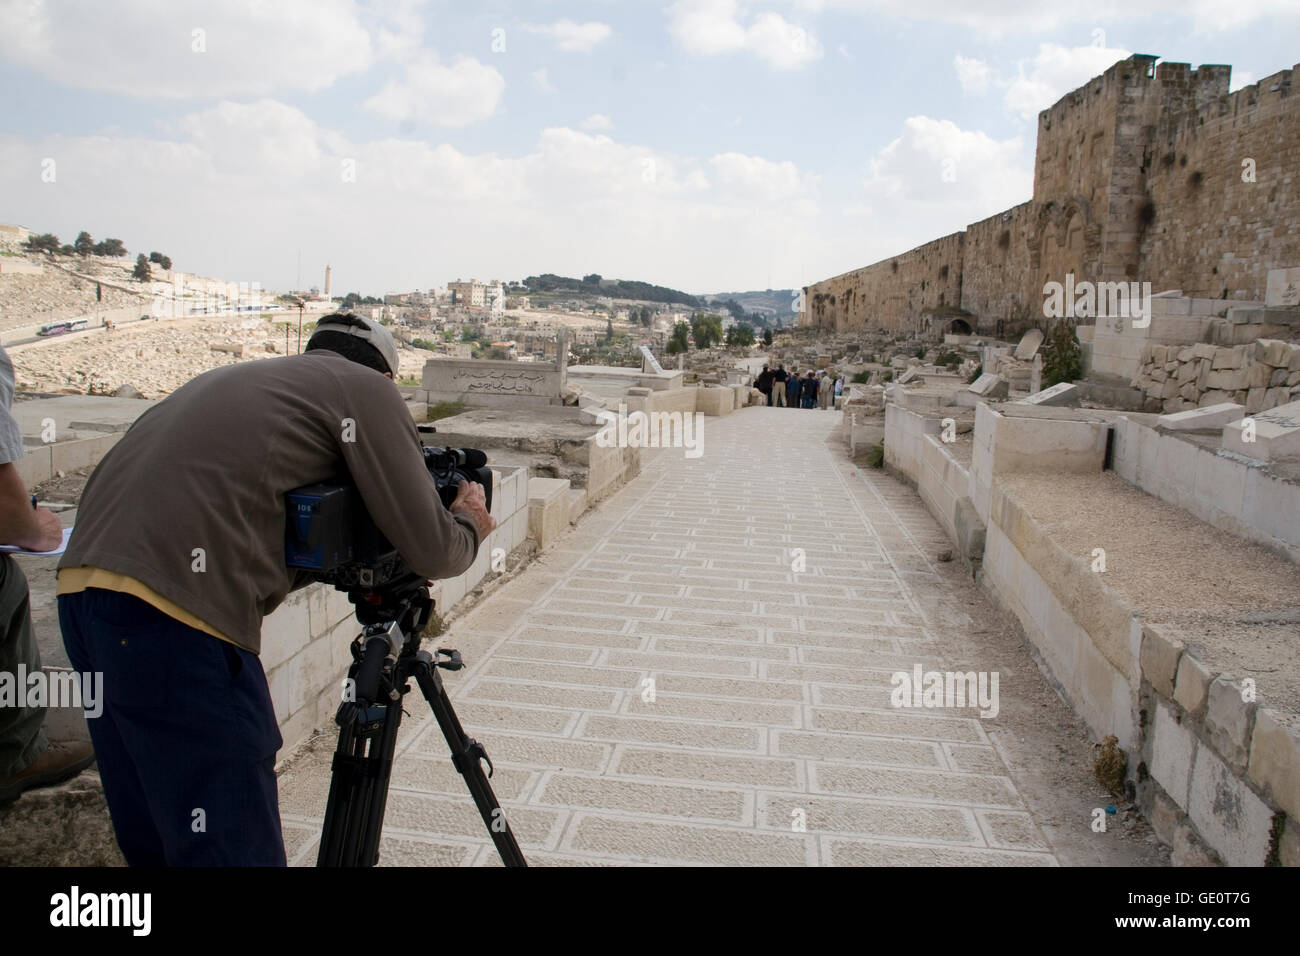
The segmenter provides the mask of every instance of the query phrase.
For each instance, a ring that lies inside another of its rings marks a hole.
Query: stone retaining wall
[[[977,407],[972,464],[967,468],[940,439],[940,421],[890,403],[886,408],[885,456],[889,468],[913,486],[957,547],[977,569],[980,583],[1003,608],[1015,615],[1046,672],[1098,741],[1113,734],[1129,755],[1127,774],[1139,805],[1179,865],[1300,865],[1300,731],[1282,714],[1243,699],[1242,685],[1227,675],[1214,673],[1161,626],[1146,622],[1080,558],[1054,540],[997,479],[1020,468],[1029,442],[1050,442],[1038,450],[1040,471],[1054,459],[1052,428],[1083,424],[1106,433],[1103,423],[1012,420],[985,404]],[[1119,476],[1226,529],[1260,540],[1270,527],[1300,528],[1300,488],[1120,417],[1113,454]],[[1172,441],[1203,457],[1188,463],[1162,444]],[[1247,499],[1246,482],[1271,484]],[[1101,471],[1102,459],[1094,456],[1092,470]],[[1235,510],[1208,514],[1210,506]],[[1076,471],[1086,462],[1076,455]]]

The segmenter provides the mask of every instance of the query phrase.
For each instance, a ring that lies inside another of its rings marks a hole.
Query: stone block
[[[1207,699],[1209,686],[1213,676],[1203,663],[1188,653],[1183,653],[1180,659],[1177,670],[1174,693],[1174,700],[1190,714],[1195,714],[1203,707]]]
[[[1213,345],[1206,343],[1197,343],[1192,346],[1193,355],[1198,359],[1211,360],[1215,357],[1216,349]]]
[[[702,412],[708,416],[719,416],[729,414],[733,409],[734,393],[729,387],[703,386],[697,389],[696,404],[696,411]]]
[[[1179,660],[1185,647],[1178,639],[1167,633],[1165,629],[1156,624],[1144,624],[1142,630],[1142,642],[1140,656],[1142,675],[1150,683],[1157,693],[1166,698],[1173,699],[1175,679]]]
[[[1250,388],[1266,387],[1270,384],[1274,370],[1272,366],[1258,361],[1238,371],[1240,384],[1235,387]]]
[[[1212,365],[1212,370],[1233,369],[1241,367],[1241,356],[1234,348],[1218,348],[1213,358]]]
[[[1204,724],[1211,744],[1228,765],[1239,773],[1245,770],[1248,762],[1251,730],[1255,706],[1253,701],[1243,701],[1242,684],[1225,675],[1221,675],[1211,682],[1208,692]]]
[[[537,541],[539,548],[544,549],[553,543],[569,523],[569,498],[570,482],[566,479],[530,478],[529,483],[529,518],[528,523],[529,535]]]
[[[1263,363],[1268,365],[1285,367],[1289,362],[1291,347],[1287,342],[1275,339],[1259,339],[1253,343],[1252,353],[1256,363]]]
[[[1265,392],[1263,406],[1263,410],[1267,411],[1288,403],[1290,398],[1290,389],[1285,386],[1268,388]]]
[[[1272,798],[1277,805],[1288,814],[1289,819],[1300,825],[1300,732],[1279,713],[1268,708],[1259,708],[1256,713],[1250,748],[1248,778]]]
[[[1173,431],[1194,431],[1203,430],[1220,431],[1224,425],[1244,418],[1244,407],[1233,403],[1224,403],[1206,406],[1191,410],[1161,416],[1156,422],[1156,426]]]
[[[1179,722],[1171,708],[1162,703],[1157,703],[1156,708],[1151,755],[1150,770],[1153,777],[1180,808],[1186,810],[1188,806],[1191,775],[1198,743],[1190,730]]]
[[[1270,840],[1273,812],[1209,747],[1199,747],[1196,753],[1189,790],[1188,814],[1202,837],[1223,859],[1229,866],[1263,866],[1267,857]]]

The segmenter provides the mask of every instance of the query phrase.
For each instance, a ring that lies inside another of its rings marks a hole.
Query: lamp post
[[[298,335],[298,341],[297,350],[300,355],[302,351],[302,342],[301,344],[302,332],[303,312],[305,305],[304,300],[300,297],[293,297],[292,301],[296,302],[299,312]]]

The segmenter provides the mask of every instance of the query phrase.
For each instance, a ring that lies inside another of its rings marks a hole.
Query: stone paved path
[[[894,671],[978,669],[978,660],[953,659],[951,637],[969,630],[972,619],[930,562],[948,543],[915,494],[883,474],[857,469],[828,438],[840,415],[821,411],[748,409],[707,423],[703,457],[688,460],[680,450],[650,452],[643,472],[532,565],[456,623],[439,643],[460,648],[472,666],[446,680],[465,727],[485,745],[498,767],[492,783],[532,864],[1056,864],[1055,856],[975,710],[893,709],[888,699]],[[491,865],[499,862],[424,702],[412,694],[391,790],[381,863]],[[290,862],[313,864],[334,739],[326,734],[281,779],[281,800]]]

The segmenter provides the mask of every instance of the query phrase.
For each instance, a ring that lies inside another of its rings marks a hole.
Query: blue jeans
[[[92,588],[58,597],[60,626],[70,660],[76,671],[103,673],[103,712],[87,720],[117,840],[129,865],[284,866],[286,861],[280,823],[274,761],[282,742],[260,659],[254,654],[187,626],[130,594]]]

